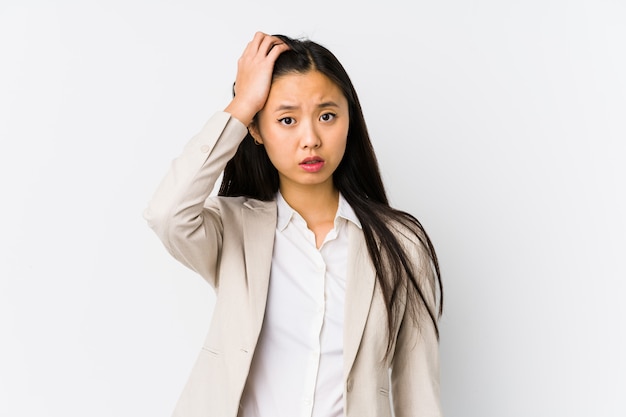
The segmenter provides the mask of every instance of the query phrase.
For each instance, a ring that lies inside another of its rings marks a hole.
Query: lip
[[[313,157],[308,157],[302,160],[299,165],[302,169],[308,172],[312,173],[320,171],[324,167],[325,162],[322,157],[312,156]]]

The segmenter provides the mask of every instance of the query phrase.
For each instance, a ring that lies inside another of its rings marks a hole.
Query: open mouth
[[[305,171],[310,172],[316,172],[320,170],[321,170],[325,163],[325,162],[322,158],[316,157],[309,157],[304,159],[304,160],[300,162],[300,165]]]

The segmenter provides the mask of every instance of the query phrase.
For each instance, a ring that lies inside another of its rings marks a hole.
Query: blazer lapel
[[[349,227],[349,245],[347,279],[345,297],[344,338],[344,379],[349,374],[355,359],[365,327],[374,291],[376,276],[374,267],[371,261],[363,234],[360,228],[348,221]]]
[[[277,216],[276,201],[265,202],[257,200],[247,200],[242,208],[245,264],[248,288],[248,297],[250,304],[250,310],[252,322],[253,339],[255,345],[262,326],[266,306],[270,273]]]

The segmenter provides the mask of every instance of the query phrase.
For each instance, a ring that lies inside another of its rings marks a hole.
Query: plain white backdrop
[[[66,0],[50,1],[0,0],[0,416],[81,417],[169,416],[207,331],[214,298],[207,284],[170,258],[140,215],[169,164],[213,112],[227,105],[240,52],[256,30],[312,39],[329,47],[345,65],[358,91],[393,205],[420,217],[439,251],[447,300],[441,325],[442,397],[447,417],[626,416],[626,219],[626,4],[621,0],[427,1],[230,1]]]

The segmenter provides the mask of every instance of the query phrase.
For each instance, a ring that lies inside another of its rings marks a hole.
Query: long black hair
[[[389,329],[397,328],[400,311],[405,307],[402,294],[406,294],[406,307],[417,323],[419,314],[428,314],[438,336],[437,322],[443,307],[443,295],[439,265],[433,245],[421,224],[413,215],[390,207],[357,94],[344,68],[333,54],[326,48],[309,40],[295,40],[282,35],[276,35],[291,48],[280,55],[274,65],[273,80],[286,74],[295,73],[301,74],[313,70],[321,72],[338,86],[348,101],[349,109],[349,128],[345,153],[341,162],[333,174],[334,184],[354,210],[361,223],[369,254],[376,271],[377,279],[385,302]],[[279,177],[263,146],[255,146],[253,137],[249,134],[241,143],[235,155],[226,165],[219,192],[219,196],[243,196],[266,201],[273,200],[279,188]],[[424,255],[420,262],[411,261],[406,245],[398,237],[399,232],[419,246],[418,252]],[[394,336],[391,329],[388,333],[388,354],[392,347]],[[416,263],[420,265],[418,271],[413,267]],[[439,294],[438,302],[434,293]]]

